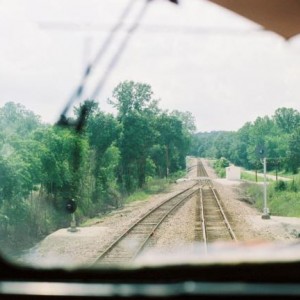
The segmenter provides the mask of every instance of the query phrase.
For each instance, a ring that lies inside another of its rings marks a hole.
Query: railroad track
[[[187,168],[187,172],[189,172],[193,170],[195,168],[197,168],[196,174],[198,174],[195,176],[200,177],[208,177],[208,175],[204,166],[201,160],[199,159],[198,159],[196,164],[191,166],[189,166],[188,170]]]
[[[202,241],[204,245],[207,252],[207,244],[218,241],[238,241],[231,226],[228,220],[224,210],[221,204],[219,196],[217,192],[212,185],[211,181],[205,183],[207,184],[202,183],[199,189],[198,199],[196,207],[196,216],[195,239],[198,241]],[[201,174],[207,174],[203,165],[200,161],[198,164],[199,168],[198,169]]]
[[[207,243],[224,240],[237,240],[223,210],[216,191],[213,186],[200,159],[197,164],[197,175],[200,177],[195,184],[163,202],[149,211],[149,212],[132,224],[130,228],[126,230],[103,251],[94,262],[95,265],[99,265],[127,263],[134,260],[143,250],[148,244],[155,231],[166,218],[186,201],[197,195],[198,197],[196,212],[196,240],[203,241],[207,250]]]
[[[201,160],[199,158],[197,165],[197,176],[200,177],[208,177],[207,171],[206,170]]]
[[[199,179],[200,177],[199,182],[200,187],[204,187],[207,186],[212,187],[212,183],[210,179],[209,178],[208,174],[201,160],[199,159],[198,158],[197,167],[197,176]]]
[[[115,264],[126,263],[134,260],[147,244],[155,231],[168,215],[186,201],[198,193],[198,182],[189,188],[184,190],[172,197],[168,199],[148,212],[147,214],[137,221],[104,250],[100,256],[95,260],[94,264]]]

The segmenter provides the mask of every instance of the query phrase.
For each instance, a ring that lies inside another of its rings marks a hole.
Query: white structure
[[[240,167],[236,167],[232,165],[226,168],[226,179],[229,180],[240,180],[241,178],[241,169]]]

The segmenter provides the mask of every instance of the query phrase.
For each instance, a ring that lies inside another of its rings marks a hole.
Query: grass
[[[291,179],[296,175],[291,172],[287,172],[283,170],[280,171],[278,171],[277,174],[278,177],[282,177],[291,178]],[[270,171],[267,173],[274,176],[276,176],[276,171],[274,170]]]
[[[248,173],[246,172],[242,172],[241,175],[241,179],[244,180],[250,181],[252,182],[256,182],[256,178],[255,174]],[[257,182],[263,182],[264,180],[264,178],[260,176],[257,176]]]
[[[185,174],[184,170],[171,175],[167,180],[163,178],[164,179],[158,178],[148,178],[147,183],[143,189],[140,189],[130,195],[125,199],[125,203],[130,203],[136,201],[140,201],[147,200],[151,195],[164,192],[168,190],[170,183],[174,182],[179,178],[183,177]]]
[[[270,210],[271,215],[291,217],[300,217],[300,176],[296,175],[294,178],[294,181],[288,182],[283,185],[280,185],[280,181],[276,182],[273,182],[268,185],[267,196],[267,205]],[[263,186],[261,185],[250,184],[246,189],[247,193],[255,203],[255,207],[262,211],[263,205]]]
[[[123,203],[127,204],[130,203],[137,201],[144,201],[148,199],[151,195],[155,193],[155,191],[158,191],[162,189],[162,184],[150,184],[144,189],[146,190],[142,189],[138,190],[127,197],[125,198]],[[102,218],[103,220],[104,215],[99,215],[97,216],[86,220],[79,226],[86,227],[91,226],[101,222]]]
[[[298,192],[284,191],[285,192],[281,192],[283,191],[275,193],[270,193],[268,201],[270,210],[273,215],[285,216],[290,217],[300,217],[300,193]]]
[[[157,180],[153,180],[155,181],[151,183],[146,185],[145,189],[141,189],[136,191],[124,199],[124,203],[126,204],[138,201],[144,201],[148,199],[151,195],[162,191],[166,189],[167,189],[168,184],[166,180],[165,179],[165,183],[161,182],[157,182]],[[81,225],[82,227],[86,227],[94,225],[102,221],[103,215],[99,215],[99,216],[85,220]]]
[[[147,198],[151,195],[142,190],[139,190],[135,192],[127,197],[126,196],[125,203],[130,203],[136,201],[142,201],[147,199]]]
[[[137,201],[144,201],[148,199],[151,195],[161,193],[168,191],[169,187],[171,183],[176,181],[177,179],[185,176],[185,171],[181,171],[170,175],[168,179],[162,178],[164,179],[158,178],[147,178],[147,183],[143,189],[140,189],[131,194],[125,198],[123,203],[127,204],[130,203]],[[103,217],[104,216],[99,216],[97,217],[91,218],[84,221],[81,225],[83,227],[94,225],[100,222]]]

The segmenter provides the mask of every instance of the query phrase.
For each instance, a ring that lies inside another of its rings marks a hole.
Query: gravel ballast
[[[124,208],[116,210],[93,223],[88,227],[80,227],[78,231],[74,233],[62,228],[48,236],[42,241],[24,257],[24,262],[44,267],[63,266],[79,266],[92,264],[96,259],[112,241],[138,219],[151,209],[180,191],[193,185],[196,179],[196,169],[194,166],[185,179],[171,185],[168,192],[156,195],[144,201],[138,201],[128,204]],[[239,241],[255,243],[274,241],[297,241],[300,230],[300,218],[277,217],[272,216],[270,220],[263,220],[260,212],[249,204],[239,200],[243,192],[241,183],[218,179],[208,162],[203,160],[205,166],[209,176],[221,196],[221,201]],[[137,262],[142,261],[145,256],[149,260],[149,253],[166,253],[170,255],[180,252],[180,257],[188,257],[195,249],[195,216],[196,196],[186,202],[168,217],[155,233],[150,242],[150,247]],[[196,160],[192,158],[189,162],[191,166],[196,165]]]

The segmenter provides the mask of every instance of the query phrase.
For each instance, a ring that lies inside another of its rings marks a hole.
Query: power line
[[[134,22],[130,27],[121,43],[115,53],[104,72],[99,82],[91,95],[91,99],[95,99],[99,94],[104,85],[108,79],[111,73],[115,67],[124,51],[126,48],[130,39],[139,26],[141,20],[145,14],[147,10],[149,1],[147,0],[144,5],[141,9]]]
[[[107,50],[114,39],[116,34],[123,24],[124,20],[130,12],[134,5],[137,0],[130,0],[120,16],[118,21],[112,29],[106,39],[97,53],[93,61],[86,67],[83,75],[79,85],[71,95],[66,105],[66,106],[61,115],[61,118],[58,123],[65,123],[66,115],[72,105],[76,100],[80,98],[84,90],[85,85],[88,78]]]
[[[82,96],[87,80],[95,67],[103,56],[113,41],[116,33],[122,26],[124,20],[130,12],[132,8],[137,0],[131,0],[125,8],[117,23],[113,28],[107,38],[102,45],[92,63],[88,64],[86,68],[80,83],[76,90],[72,94],[68,101],[66,106],[61,115],[60,120],[56,123],[64,126],[69,125],[66,115],[73,103]],[[122,41],[117,50],[110,61],[101,78],[98,84],[91,95],[91,99],[95,99],[100,92],[120,58],[126,48],[128,43],[136,30],[139,26],[141,20],[145,14],[147,10],[148,4],[153,0],[145,0],[144,4],[138,14],[134,22],[129,28],[125,37]],[[176,4],[177,4],[177,0],[168,0]],[[81,123],[79,116],[78,123]]]

